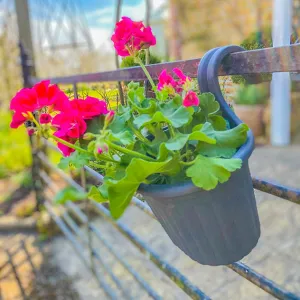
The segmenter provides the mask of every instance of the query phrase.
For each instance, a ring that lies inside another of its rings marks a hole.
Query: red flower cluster
[[[177,80],[176,80],[164,69],[159,76],[158,80],[159,80],[157,88],[159,89],[157,90],[162,90],[163,88],[168,87],[174,88],[174,90],[178,93],[182,92],[183,88],[182,88],[184,84],[185,84],[187,80],[191,80],[190,77],[186,76],[180,69],[176,68],[175,67],[172,71],[176,74],[179,79]]]
[[[42,81],[30,89],[26,88],[18,92],[11,102],[10,109],[14,111],[13,119],[10,126],[15,129],[28,120],[32,120],[33,115],[39,115],[39,124],[51,124],[56,129],[55,136],[72,144],[85,133],[87,126],[85,120],[104,114],[108,114],[109,110],[107,109],[106,102],[92,97],[87,97],[85,100],[81,99],[75,99],[70,101],[63,91],[62,91],[55,85],[50,85],[50,81]],[[64,156],[70,155],[74,150],[58,142],[58,147],[62,152]],[[29,129],[27,134],[31,135],[34,133],[33,129]]]
[[[123,57],[133,55],[141,49],[146,49],[156,44],[156,39],[152,32],[151,28],[146,26],[141,22],[136,22],[127,17],[122,17],[121,21],[116,24],[115,30],[111,38],[113,42],[118,55],[123,56]]]

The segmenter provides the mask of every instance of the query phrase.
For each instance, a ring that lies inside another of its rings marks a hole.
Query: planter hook
[[[219,84],[218,77],[218,71],[224,59],[227,55],[236,52],[246,51],[241,47],[232,45],[223,47],[215,48],[207,52],[201,60],[199,64],[198,71],[198,82],[200,89],[202,93],[209,92],[214,94],[216,100],[219,102],[221,110],[225,119],[227,119],[229,123],[231,128],[235,127],[242,123],[242,122],[234,112],[232,108],[228,105],[224,98]],[[240,158],[246,161],[250,156],[254,148],[254,138],[253,134],[251,130],[249,130],[247,135],[248,137],[246,142],[237,152],[234,156],[236,158]]]

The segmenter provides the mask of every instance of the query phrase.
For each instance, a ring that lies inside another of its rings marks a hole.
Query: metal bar
[[[202,292],[199,288],[194,285],[183,275],[174,267],[165,261],[156,253],[143,241],[130,230],[127,226],[123,224],[119,221],[114,221],[111,216],[109,211],[102,205],[93,201],[94,206],[98,209],[99,213],[132,242],[141,252],[146,254],[153,263],[162,271],[178,286],[189,296],[193,299],[204,299],[208,300],[210,298]]]
[[[277,183],[266,181],[268,180],[263,180],[258,178],[252,177],[253,187],[256,189],[269,194],[285,199],[297,204],[300,204],[300,190],[281,185]]]
[[[73,83],[73,88],[74,98],[77,99],[78,97],[78,93],[77,84],[75,83]]]
[[[267,48],[255,50],[234,53],[229,55],[219,72],[219,76],[226,75],[238,75],[269,73],[282,72],[300,72],[300,45],[295,45],[272,48]],[[70,76],[51,78],[51,83],[62,84],[69,84],[89,82],[100,82],[123,81],[143,81],[147,79],[144,73],[140,67],[131,67],[133,68],[122,69],[111,71],[96,73],[82,74]],[[191,77],[197,77],[197,71],[200,58],[188,60],[146,66],[153,79],[157,79],[161,71],[166,68],[170,73],[174,67],[182,69],[185,74]],[[32,84],[42,79],[35,78],[31,78]]]
[[[9,250],[7,250],[5,251],[8,257],[8,260],[12,268],[12,270],[13,272],[19,287],[20,291],[22,295],[22,298],[26,300],[27,299],[28,299],[21,281],[17,272],[16,266],[15,266],[10,253]]]
[[[100,255],[95,249],[96,248],[91,248],[91,252],[93,256],[94,257],[99,261],[102,266],[109,275],[119,289],[121,290],[125,297],[125,299],[133,299],[128,293],[126,289],[125,289],[123,285],[113,272],[106,262],[104,261]],[[73,231],[75,235],[79,237],[82,242],[89,247],[89,244],[86,236],[83,235],[83,233],[78,226],[72,219],[68,214],[65,210],[65,212],[63,215],[63,217],[66,222]]]
[[[122,258],[106,240],[100,233],[100,232],[93,224],[89,224],[89,226],[91,230],[96,236],[100,241],[109,251],[124,267],[137,281],[147,292],[152,298],[156,300],[160,300],[161,298],[148,284],[126,261]],[[80,231],[79,227],[73,220],[66,210],[63,215],[63,216],[65,220],[69,226],[74,232],[78,232],[78,237],[79,235],[81,238],[85,238],[82,231]],[[46,176],[42,176],[43,179],[55,193],[58,189],[49,176],[47,178],[47,173]],[[87,220],[84,218],[86,217],[83,212],[81,212],[82,214],[80,218],[81,219],[82,219],[82,215],[84,216],[83,220]]]
[[[96,206],[103,216],[107,219],[123,234],[128,237],[130,241],[134,243],[140,251],[147,254],[152,262],[153,262],[174,282],[188,295],[194,299],[204,299],[208,300],[210,298],[202,292],[199,288],[194,285],[183,275],[175,268],[165,261],[149,247],[146,243],[141,240],[123,224],[119,221],[115,222],[110,215],[109,211],[103,206],[97,203],[91,202]],[[79,191],[83,191],[83,188],[76,183],[73,179],[63,172],[62,178],[66,180],[68,183]],[[46,164],[55,171],[61,171],[55,166],[45,157],[43,159]],[[67,180],[66,177],[70,177]],[[58,173],[61,174],[61,172]]]
[[[227,266],[231,269],[251,282],[265,291],[273,296],[278,299],[287,300],[299,300],[300,296],[298,296],[294,294],[279,288],[277,284],[258,273],[253,270],[247,266],[240,262],[237,262]]]
[[[100,231],[92,224],[90,224],[90,227],[96,236],[102,243],[110,252],[124,267],[137,281],[147,292],[149,296],[151,296],[153,299],[158,300],[162,299],[148,284],[129,264],[125,261],[103,237],[100,233]]]
[[[50,204],[47,202],[45,202],[45,206],[47,210],[53,219],[56,224],[71,243],[78,255],[81,259],[85,266],[89,269],[91,269],[90,268],[87,261],[83,255],[84,251],[84,249],[80,243],[75,239],[73,235],[65,224],[61,219],[60,217],[56,215],[52,209]],[[116,294],[114,292],[107,284],[104,280],[98,277],[96,278],[105,292],[111,299],[116,300],[117,300]]]

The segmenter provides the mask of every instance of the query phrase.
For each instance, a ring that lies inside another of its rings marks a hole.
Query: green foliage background
[[[3,178],[15,173],[22,171],[27,168],[31,165],[31,155],[30,148],[29,139],[27,135],[26,130],[23,126],[17,129],[10,129],[11,116],[11,112],[7,111],[0,111],[0,141],[1,139],[0,148],[0,178]]]

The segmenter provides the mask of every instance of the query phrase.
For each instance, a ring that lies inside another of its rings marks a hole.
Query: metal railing
[[[131,264],[122,257],[106,239],[101,232],[91,221],[88,210],[84,211],[77,205],[69,201],[62,207],[60,216],[53,210],[51,200],[52,196],[47,195],[45,206],[55,222],[70,242],[86,266],[93,273],[99,284],[110,299],[117,299],[116,291],[121,292],[123,299],[133,299],[130,291],[121,281],[98,251],[93,246],[93,239],[96,238],[104,248],[108,249],[115,259],[121,263],[129,274],[133,277],[152,299],[162,299],[154,287],[148,284],[144,278],[139,274]],[[219,75],[228,75],[239,74],[243,75],[279,72],[300,72],[300,44],[285,47],[264,49],[235,53],[228,56],[220,70]],[[121,221],[114,221],[105,205],[91,201],[92,205],[103,218],[110,223],[148,258],[165,274],[192,299],[211,299],[173,266],[167,262],[139,237],[134,233]],[[145,76],[140,67],[135,67],[115,71],[55,78],[51,78],[51,83],[62,84],[72,84],[74,91],[74,96],[78,94],[77,85],[83,82],[92,82],[146,80]],[[54,193],[59,190],[56,184],[42,167],[46,167],[48,171],[58,174],[66,183],[79,191],[84,191],[86,173],[100,183],[104,180],[102,175],[86,166],[82,171],[82,185],[78,184],[74,179],[54,165],[43,151],[36,152],[40,166],[39,175],[44,184]],[[277,299],[300,299],[300,297],[286,290],[241,262],[237,262],[226,266]],[[253,178],[253,188],[300,205],[300,189],[294,189],[257,178]],[[175,66],[181,68],[189,77],[197,77],[197,69],[200,59],[153,65],[147,67],[152,77],[156,80],[162,69],[172,70]],[[149,206],[134,196],[131,203],[151,217],[155,218]],[[23,81],[33,84],[39,80],[30,76],[30,66],[26,64],[28,58],[23,61],[23,73],[26,77]],[[114,283],[115,289],[110,285],[102,275],[96,272],[95,263],[99,263]],[[80,224],[87,227],[88,235],[82,234],[81,227],[74,221],[73,216],[82,223]],[[44,141],[48,149],[57,149],[50,142]],[[89,257],[84,255],[84,249],[89,249]],[[255,78],[251,77],[253,82]]]

